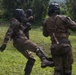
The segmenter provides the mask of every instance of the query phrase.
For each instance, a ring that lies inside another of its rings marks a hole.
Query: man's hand
[[[6,44],[4,44],[0,47],[0,51],[3,52],[5,50],[6,46]]]
[[[31,23],[27,22],[26,25],[28,27],[32,26],[31,25]]]
[[[30,21],[34,19],[34,18],[35,17],[31,16],[28,18]]]

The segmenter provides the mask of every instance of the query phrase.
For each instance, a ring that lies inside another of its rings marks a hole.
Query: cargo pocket
[[[50,47],[51,51],[51,54],[54,55],[59,55],[59,45],[55,44],[51,45],[51,49]]]
[[[71,45],[69,44],[61,44],[61,51],[60,49],[61,54],[63,54],[68,53],[71,49]]]

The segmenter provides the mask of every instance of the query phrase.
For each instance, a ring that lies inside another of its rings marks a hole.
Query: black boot
[[[66,73],[63,75],[73,75],[70,73]]]
[[[36,51],[37,56],[41,59],[42,63],[41,61],[41,67],[44,68],[47,66],[53,67],[54,65],[53,61],[51,61],[47,60],[47,58],[45,54],[42,49],[43,48],[37,48],[37,53]]]
[[[30,58],[30,60],[29,58],[26,64],[25,71],[24,69],[25,73],[24,75],[30,75],[34,64],[35,63],[35,59]]]
[[[62,69],[60,70],[56,70],[56,68],[53,75],[65,75]]]
[[[64,75],[72,75],[72,67],[71,65],[69,72],[68,73],[64,71]]]
[[[44,68],[48,66],[51,67],[55,66],[54,65],[53,61],[50,61],[45,58],[43,58],[41,63],[41,67]]]

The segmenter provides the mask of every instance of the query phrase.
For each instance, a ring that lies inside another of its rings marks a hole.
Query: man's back
[[[25,37],[24,30],[27,28],[23,26],[18,20],[14,19],[11,21],[11,26],[9,27],[11,27],[13,32],[12,39],[16,39],[15,40],[19,38],[23,38],[24,37],[25,39],[26,35]],[[13,26],[12,27],[12,25],[13,25]],[[14,27],[14,28],[13,29],[13,27]],[[26,39],[27,39],[28,38],[26,38]]]
[[[52,36],[54,32],[55,34],[55,36],[60,37],[68,37],[69,36],[68,29],[68,28],[64,22],[65,16],[61,15],[52,15],[51,17],[47,18],[46,22],[44,23],[46,23],[45,26],[46,29],[48,34],[50,35],[48,36]],[[44,32],[44,34],[45,34],[45,33]]]

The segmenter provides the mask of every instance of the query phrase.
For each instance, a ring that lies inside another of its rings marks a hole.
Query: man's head
[[[23,9],[15,9],[14,13],[14,17],[20,22],[22,21],[22,17],[26,16],[25,15],[25,13]]]
[[[53,13],[60,14],[60,6],[56,3],[52,3],[49,5],[48,14],[50,17]]]
[[[32,9],[28,9],[26,10],[26,14],[29,18],[29,16],[33,16],[33,12]]]

